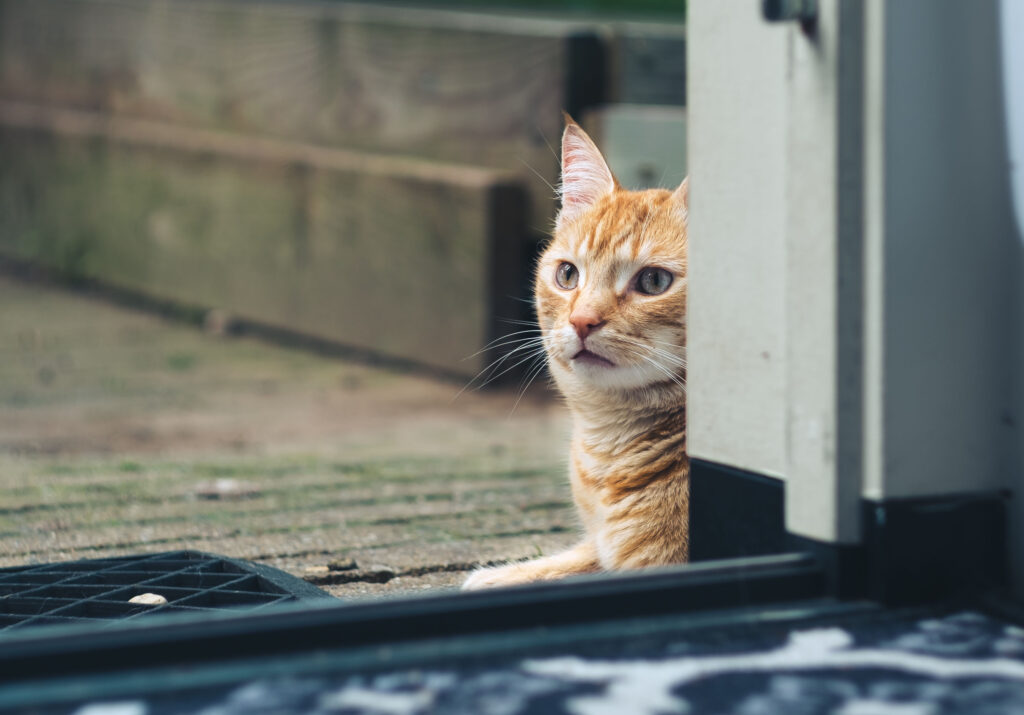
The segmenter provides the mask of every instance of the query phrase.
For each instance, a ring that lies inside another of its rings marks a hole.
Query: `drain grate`
[[[175,551],[156,554],[24,566],[0,569],[0,630],[30,625],[111,621],[177,612],[200,612],[233,608],[252,609],[289,601],[332,597],[321,590],[278,569],[196,551]],[[160,595],[167,601],[158,605],[131,603],[129,599],[147,593]]]

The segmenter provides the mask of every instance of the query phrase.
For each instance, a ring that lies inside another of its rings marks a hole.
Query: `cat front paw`
[[[461,587],[464,591],[514,585],[524,582],[518,564],[511,564],[506,566],[482,568],[475,571],[466,578]]]

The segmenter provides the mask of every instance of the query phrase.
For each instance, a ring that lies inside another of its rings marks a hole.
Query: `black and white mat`
[[[268,677],[212,690],[174,693],[152,698],[86,703],[60,710],[78,715],[159,715],[185,713],[212,715],[287,715],[293,713],[368,713],[376,715],[416,715],[428,713],[620,715],[635,713],[735,713],[747,715],[834,713],[838,715],[919,715],[1024,713],[1024,629],[972,611],[913,619],[895,614],[847,623],[733,628],[678,637],[667,634],[629,643],[611,642],[546,655],[510,658],[453,667],[440,666],[356,675]]]

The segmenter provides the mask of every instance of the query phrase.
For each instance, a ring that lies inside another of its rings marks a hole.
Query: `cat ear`
[[[581,127],[566,114],[566,126],[562,139],[560,196],[562,206],[556,222],[559,226],[593,205],[600,199],[618,188],[618,184],[597,147]]]
[[[684,221],[688,218],[689,190],[689,177],[686,177],[674,191],[672,197],[683,212]]]

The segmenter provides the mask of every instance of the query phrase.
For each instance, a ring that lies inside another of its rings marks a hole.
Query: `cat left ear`
[[[593,205],[600,199],[618,188],[618,184],[597,147],[582,128],[566,114],[566,127],[562,136],[561,173],[561,183],[560,192],[562,205],[557,221],[559,226]]]

